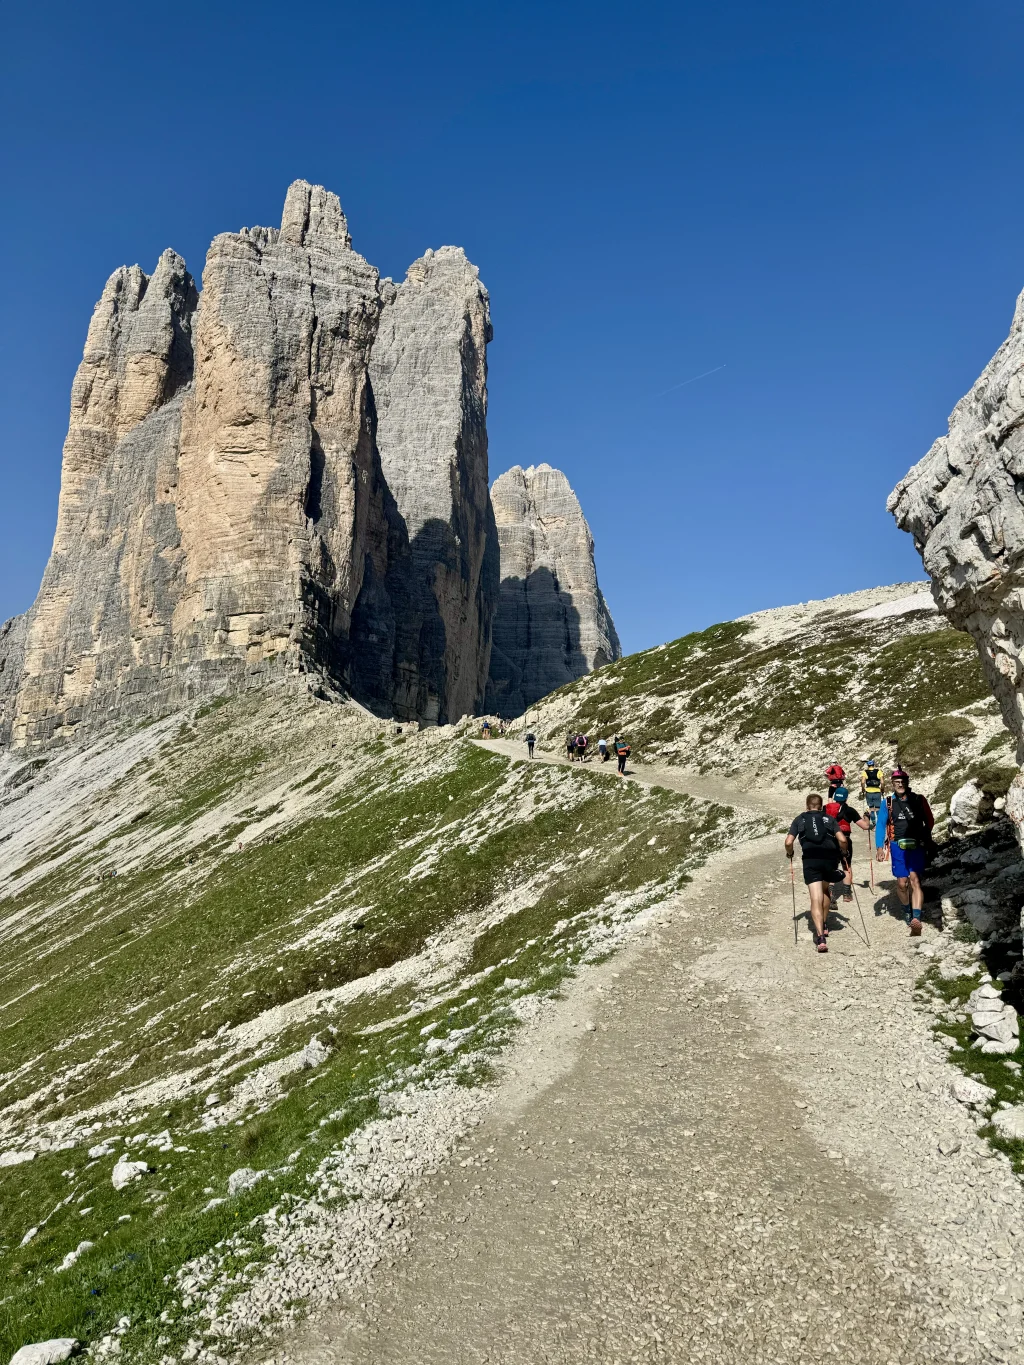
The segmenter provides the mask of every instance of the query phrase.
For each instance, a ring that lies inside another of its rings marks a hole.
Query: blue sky
[[[912,543],[894,528],[883,507],[888,490],[944,429],[947,414],[1004,338],[1024,275],[1021,85],[1024,7],[1015,3],[873,3],[582,4],[224,3],[8,6],[0,74],[3,293],[0,297],[0,619],[26,608],[34,595],[52,537],[70,386],[92,307],[110,271],[125,261],[150,269],[165,245],[181,251],[198,277],[210,237],[246,224],[278,222],[286,184],[300,175],[339,192],[358,250],[396,278],[428,245],[464,244],[492,293],[491,472],[546,460],[567,472],[595,531],[600,577],[628,651],[746,611],[921,575]]]

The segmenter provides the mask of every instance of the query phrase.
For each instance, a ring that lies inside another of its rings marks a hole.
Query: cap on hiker
[[[899,781],[907,782],[909,779],[909,774],[899,766],[893,769],[891,774],[891,778],[894,782]]]
[[[847,788],[840,786],[835,789],[834,796],[835,800],[842,802],[846,800],[849,794]]]

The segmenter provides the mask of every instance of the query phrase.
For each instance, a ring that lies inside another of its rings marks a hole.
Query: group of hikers
[[[610,740],[602,737],[597,740],[597,750],[602,763],[607,762],[613,753],[617,761],[617,768],[619,775],[626,776],[626,763],[631,754],[631,747],[624,737],[615,734]],[[578,761],[582,763],[589,760],[591,749],[589,737],[582,733],[570,733],[566,738],[566,752],[570,762]],[[530,759],[535,757],[536,735],[531,731],[527,731],[524,737]],[[493,726],[490,719],[484,719],[481,729],[483,739],[491,739]],[[503,737],[506,732],[506,721],[498,720],[498,734]]]
[[[602,763],[607,762],[613,753],[617,760],[617,767],[620,775],[625,775],[626,762],[631,753],[631,747],[623,737],[616,735],[609,740],[602,737],[597,740],[597,750]],[[591,750],[589,737],[582,733],[569,733],[566,737],[566,753],[569,761],[585,762],[589,760]],[[529,735],[526,742],[529,744]],[[532,744],[530,750],[532,755]]]
[[[860,793],[867,809],[864,815],[848,803],[849,792],[843,767],[835,762],[826,769],[827,801],[816,792],[806,796],[806,810],[795,818],[785,838],[786,857],[793,860],[796,840],[800,841],[804,876],[810,899],[810,917],[817,952],[828,952],[829,916],[839,896],[848,903],[853,900],[852,829],[854,825],[872,833],[876,861],[891,859],[897,895],[914,937],[921,935],[924,892],[921,877],[934,846],[932,836],[934,817],[925,796],[912,790],[909,774],[897,764],[888,775],[892,790],[887,794],[884,770],[874,759],[866,757],[860,775]]]

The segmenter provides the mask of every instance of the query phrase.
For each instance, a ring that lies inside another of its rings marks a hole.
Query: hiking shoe
[[[827,939],[825,934],[815,934],[815,944],[817,952],[822,953],[827,953],[828,951]]]
[[[916,937],[922,934],[923,927],[921,917],[912,917],[910,925],[910,935]]]
[[[847,903],[852,903],[853,899],[852,891],[845,891],[843,894],[843,901]]]

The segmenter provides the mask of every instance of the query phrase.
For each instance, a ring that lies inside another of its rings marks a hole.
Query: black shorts
[[[824,861],[804,859],[803,864],[803,874],[805,884],[809,885],[816,882],[825,882],[832,883],[841,879],[842,873],[833,861],[823,862]]]

